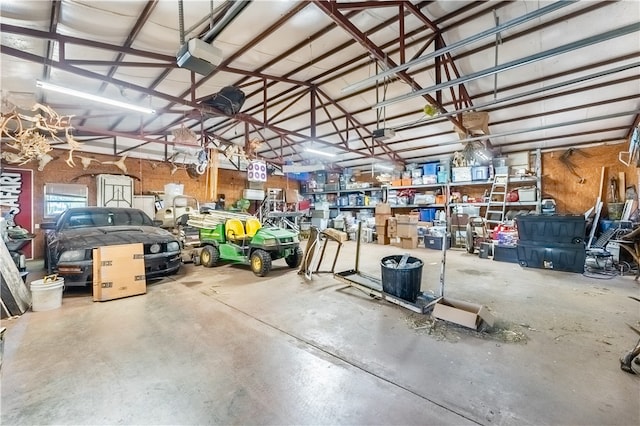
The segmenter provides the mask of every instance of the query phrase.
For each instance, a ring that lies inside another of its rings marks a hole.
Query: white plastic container
[[[163,199],[164,203],[164,207],[173,207],[173,199],[177,196],[183,195],[184,189],[184,184],[170,183],[164,185],[164,195]]]
[[[56,277],[52,279],[45,277],[44,279],[32,281],[30,284],[30,288],[32,296],[32,309],[34,312],[39,311],[45,311],[60,308],[62,301],[62,295],[64,287],[64,279]]]
[[[518,197],[520,202],[535,202],[537,198],[536,195],[536,188],[534,187],[520,187],[522,188],[518,188]]]

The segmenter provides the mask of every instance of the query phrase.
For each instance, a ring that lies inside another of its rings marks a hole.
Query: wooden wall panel
[[[119,175],[123,173],[116,165],[92,162],[88,169],[84,170],[79,158],[75,158],[76,167],[70,167],[65,162],[69,151],[55,150],[50,153],[55,159],[50,162],[41,173],[37,168],[37,163],[33,162],[23,166],[11,165],[7,166],[34,170],[34,223],[39,225],[43,220],[44,206],[44,186],[48,183],[75,183],[87,185],[89,192],[89,205],[95,205],[97,197],[96,174],[114,174]],[[190,177],[184,169],[180,169],[171,174],[172,169],[170,164],[135,158],[127,158],[125,162],[128,174],[140,179],[134,179],[135,187],[135,195],[146,195],[164,192],[165,183],[184,184],[184,194],[192,196],[198,199],[200,203],[215,201],[208,199],[210,192],[206,174],[194,179]],[[248,187],[246,173],[224,169],[220,169],[218,175],[218,194],[225,194],[227,207],[242,197],[243,190]],[[282,176],[269,176],[265,188],[299,189],[299,183]],[[36,258],[42,258],[43,248],[43,237],[41,231],[35,230],[37,236],[34,242],[34,253]],[[94,158],[99,161],[114,161],[113,156],[81,154],[84,156]]]
[[[551,197],[555,199],[558,213],[571,214],[582,214],[595,205],[599,192],[602,168],[605,167],[603,199],[605,203],[611,201],[611,193],[608,188],[611,177],[619,178],[619,173],[624,173],[627,187],[633,185],[638,191],[638,175],[636,167],[627,167],[618,160],[618,153],[627,149],[628,143],[615,144],[617,145],[600,146],[575,150],[569,158],[575,166],[575,172],[584,179],[583,183],[561,162],[561,158],[567,149],[542,153],[542,164],[543,174],[542,178],[543,192],[543,197]],[[601,215],[606,216],[607,212],[606,204]]]

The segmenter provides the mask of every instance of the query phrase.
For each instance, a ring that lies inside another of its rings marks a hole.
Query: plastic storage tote
[[[519,242],[525,243],[530,242],[540,243],[579,244],[585,241],[586,225],[585,218],[581,215],[520,215],[515,217],[519,240]]]
[[[517,249],[518,261],[521,266],[544,269],[551,269],[561,271],[570,272],[583,273],[586,255],[585,244],[546,244],[526,243],[518,242]]]

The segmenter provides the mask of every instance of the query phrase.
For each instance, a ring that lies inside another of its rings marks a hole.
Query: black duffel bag
[[[239,112],[245,100],[245,95],[243,91],[234,86],[228,86],[223,88],[217,93],[207,100],[203,100],[203,103],[220,111],[227,115],[233,115]]]

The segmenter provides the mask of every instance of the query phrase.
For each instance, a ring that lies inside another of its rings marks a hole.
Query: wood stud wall
[[[551,197],[555,199],[557,212],[563,214],[583,214],[590,208],[595,206],[597,198],[600,192],[600,183],[602,170],[604,166],[604,180],[603,201],[605,205],[602,211],[602,217],[606,217],[607,212],[606,205],[610,200],[609,182],[612,177],[619,179],[620,173],[624,173],[627,186],[634,185],[638,194],[639,182],[638,168],[634,167],[627,167],[618,160],[618,153],[628,148],[628,142],[620,144],[583,148],[571,155],[571,163],[577,166],[574,170],[584,179],[583,183],[579,183],[579,178],[570,172],[566,166],[562,163],[561,158],[566,149],[542,153],[542,175],[543,197]]]

